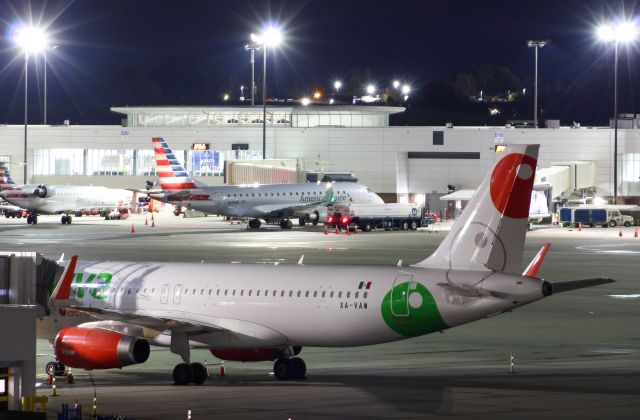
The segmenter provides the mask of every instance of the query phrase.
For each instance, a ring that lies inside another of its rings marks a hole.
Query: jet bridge
[[[0,346],[0,418],[5,410],[20,410],[22,400],[31,401],[36,397],[35,387],[36,329],[36,318],[44,316],[48,311],[47,305],[50,290],[54,287],[56,279],[60,277],[62,269],[56,262],[45,258],[40,253],[30,252],[0,252],[0,317],[2,324],[0,331],[0,342],[12,344]]]

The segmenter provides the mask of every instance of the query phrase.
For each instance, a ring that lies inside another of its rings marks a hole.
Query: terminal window
[[[434,131],[433,134],[433,145],[444,145],[444,132],[442,131]]]

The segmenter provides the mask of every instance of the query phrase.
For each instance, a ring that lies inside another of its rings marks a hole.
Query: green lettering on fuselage
[[[95,299],[103,300],[108,298],[108,286],[111,282],[112,278],[112,274],[108,273],[91,273],[84,282],[84,273],[80,272],[74,274],[74,278],[73,282],[77,285],[75,289],[75,296],[79,299],[83,299],[89,284],[91,284],[97,279],[96,283],[91,289],[90,296]]]

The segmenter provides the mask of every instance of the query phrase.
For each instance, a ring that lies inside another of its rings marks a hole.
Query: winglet
[[[546,243],[531,261],[523,273],[523,276],[536,277],[539,269],[547,253],[551,243]]]
[[[62,274],[61,279],[58,283],[52,294],[53,300],[66,300],[69,298],[71,289],[71,283],[73,279],[77,261],[77,255],[71,256],[71,258],[69,263]]]

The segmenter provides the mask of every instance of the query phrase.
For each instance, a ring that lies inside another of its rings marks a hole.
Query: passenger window
[[[285,292],[283,289],[281,292],[281,297],[284,297],[285,293]]]
[[[258,289],[256,293],[256,296],[260,296],[260,290]]]
[[[154,294],[155,290],[155,288],[152,288],[151,290],[151,294]]]
[[[228,289],[225,289],[224,296],[227,296],[228,294]]]
[[[264,295],[266,296],[270,295],[268,293],[268,289],[267,291],[266,289]]]
[[[240,294],[240,296],[243,296],[244,295],[244,291],[245,290],[241,289]]]
[[[341,290],[338,294],[338,298],[341,298],[342,297],[342,293]]]
[[[293,296],[293,292],[291,289],[289,292],[289,297],[292,297]]]
[[[248,296],[252,296],[252,290],[251,288],[248,292]]]
[[[295,194],[296,196],[300,194],[298,193],[297,191]]]
[[[346,297],[346,298],[350,298],[350,292],[347,292]]]
[[[127,294],[131,294],[131,288],[128,288]]]
[[[274,195],[273,191],[272,193],[270,193],[271,196],[275,196]]]
[[[217,289],[216,295],[219,296],[220,294],[220,289]]]
[[[317,291],[314,291],[313,296],[314,298],[317,297]]]
[[[196,295],[197,291],[194,287],[193,291],[193,295]]]
[[[272,296],[275,297],[277,296],[277,291],[275,290],[273,290]]]
[[[184,295],[188,295],[188,289],[185,289],[184,291]]]
[[[325,298],[326,294],[326,293],[324,290],[322,293],[322,298]]]
[[[306,291],[305,293],[305,297],[309,297],[309,291]]]
[[[333,298],[334,295],[334,291],[331,291],[330,294],[330,298]]]
[[[147,292],[147,288],[144,288],[143,293],[146,293]]]
[[[297,297],[301,297],[301,292],[302,291],[298,290],[297,295]]]
[[[355,292],[355,298],[358,298],[359,294],[359,292]]]
[[[236,294],[236,289],[233,289],[232,294],[234,297]]]
[[[201,289],[201,295],[204,295],[204,289]]]

